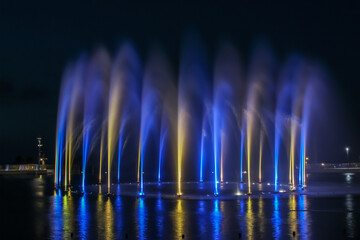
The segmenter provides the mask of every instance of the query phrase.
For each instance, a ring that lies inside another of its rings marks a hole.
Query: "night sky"
[[[207,49],[211,54],[220,38],[228,38],[237,46],[243,59],[248,60],[251,48],[255,40],[260,37],[268,40],[281,63],[291,53],[296,52],[322,63],[326,68],[330,77],[329,87],[333,90],[334,115],[328,117],[337,119],[337,129],[329,129],[329,136],[337,139],[337,146],[324,146],[338,150],[338,156],[345,156],[344,145],[351,145],[350,157],[359,162],[360,126],[360,81],[359,73],[360,65],[360,9],[358,5],[323,4],[297,3],[290,6],[271,4],[224,4],[220,6],[206,3],[188,4],[174,2],[170,3],[82,4],[64,3],[21,3],[0,1],[0,163],[12,163],[17,156],[37,158],[36,137],[43,136],[46,152],[52,163],[54,159],[55,133],[59,89],[62,73],[67,62],[74,59],[83,52],[90,52],[100,45],[104,45],[113,55],[123,39],[130,39],[135,45],[143,61],[150,44],[155,43],[160,44],[169,56],[174,67],[178,66],[179,50],[184,33],[189,30],[198,32],[203,39]]]

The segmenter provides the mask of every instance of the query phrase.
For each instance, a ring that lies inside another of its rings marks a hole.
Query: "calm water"
[[[143,198],[120,196],[107,197],[103,194],[105,189],[100,189],[95,185],[84,197],[74,191],[69,197],[53,191],[53,178],[25,177],[0,177],[1,201],[1,239],[72,239],[127,239],[181,239],[183,234],[185,239],[251,239],[329,239],[360,238],[360,195],[354,194],[345,194],[340,196],[324,197],[319,197],[311,195],[274,195],[262,198],[245,198],[233,200],[183,200],[177,199]],[[320,187],[325,184],[328,189],[331,184],[345,188],[358,188],[359,175],[351,175],[350,181],[348,175],[341,174],[325,177],[332,180],[327,182],[322,178],[313,177],[314,186]],[[121,188],[115,184],[113,188]]]

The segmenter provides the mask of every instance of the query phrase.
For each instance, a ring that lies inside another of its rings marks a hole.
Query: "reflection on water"
[[[212,215],[212,222],[213,228],[212,226],[213,232],[213,239],[220,239],[221,237],[221,229],[220,231],[222,217],[221,214],[221,212],[219,208],[219,200],[217,199],[215,200],[214,201],[214,205]]]
[[[147,227],[146,224],[147,221],[146,220],[147,216],[146,211],[144,200],[143,198],[139,198],[137,202],[137,218],[136,216],[137,224],[137,238],[140,239],[146,239],[145,231]]]
[[[158,239],[162,239],[163,237],[162,232],[163,234],[164,228],[165,221],[164,223],[163,208],[162,203],[160,198],[158,199],[157,199],[156,203],[157,219],[157,223],[156,223],[158,231],[157,233],[157,237]]]
[[[85,199],[87,197],[84,197],[80,199],[79,214],[78,218],[79,220],[79,238],[86,238],[87,235],[89,219],[88,215],[87,202]]]
[[[65,193],[58,191],[52,191],[46,194],[46,187],[40,178],[31,182],[32,195],[34,199],[30,206],[35,209],[29,214],[24,216],[27,222],[35,221],[27,231],[38,239],[43,238],[62,239],[182,239],[183,234],[185,239],[300,239],[321,238],[328,239],[359,238],[360,206],[360,197],[355,195],[329,198],[321,198],[304,195],[288,195],[274,194],[270,199],[256,196],[246,197],[236,200],[223,200],[219,199],[207,200],[195,200],[123,197],[115,196],[109,197],[98,192],[81,196],[77,191]]]
[[[354,218],[353,214],[354,208],[353,196],[348,194],[346,197],[345,204],[347,212],[346,215],[346,221],[347,231],[345,232],[349,233],[346,235],[350,238],[354,238],[354,233],[355,227]]]
[[[289,210],[288,219],[289,230],[288,235],[291,239],[291,237],[295,237],[297,240],[297,234],[295,233],[299,232],[297,230],[297,211],[296,207],[297,207],[295,196],[296,195],[291,195],[288,199],[288,207],[290,211]]]
[[[347,185],[348,184],[352,184],[353,183],[353,179],[355,174],[353,173],[344,173]]]
[[[62,209],[63,207],[63,213],[64,233],[64,237],[68,237],[72,235],[70,234],[74,234],[74,220],[75,222],[74,213],[74,209],[73,207],[74,201],[71,201],[71,193],[70,191],[66,197],[66,194],[63,198],[63,204]]]
[[[252,199],[249,197],[247,201],[246,221],[247,227],[247,238],[250,239],[254,239],[254,215],[252,207]]]
[[[269,238],[278,239],[307,239],[312,238],[315,228],[311,219],[315,217],[319,219],[319,214],[330,214],[325,211],[310,211],[309,195],[292,195],[283,198],[276,194],[272,199],[250,197],[234,201],[229,201],[216,199],[210,200],[189,201],[180,199],[168,200],[158,198],[154,199],[114,197],[110,198],[100,194],[95,196],[87,195],[80,197],[70,193],[63,195],[59,192],[54,191],[50,203],[48,219],[50,239],[86,239],[90,237],[96,239],[182,239],[183,234],[185,239],[230,239],[234,238],[257,239]],[[356,209],[359,205],[355,204],[354,196],[348,194],[343,201],[344,228],[339,227],[337,237],[345,235],[350,238],[355,238],[360,235],[357,224],[359,217],[359,213]],[[35,229],[37,236],[44,236],[39,232],[43,231],[41,227]],[[35,217],[36,223],[48,224],[47,222]],[[327,234],[335,240],[335,236]]]
[[[105,205],[105,219],[104,224],[105,222],[105,239],[113,239],[115,238],[114,233],[114,217],[113,215],[114,213],[111,200],[109,199],[107,199]]]
[[[265,221],[266,221],[264,217],[264,205],[263,198],[260,198],[258,201],[258,212],[257,217],[259,220],[259,229],[262,236],[264,235],[265,231]]]
[[[182,200],[177,200],[176,207],[175,211],[173,215],[174,227],[174,234],[175,232],[173,239],[180,239],[181,237],[184,233],[184,229],[185,215],[183,211],[183,207],[184,201]]]
[[[298,216],[299,214],[298,222],[300,223],[299,226],[300,235],[303,239],[306,235],[307,239],[311,237],[309,230],[310,221],[310,217],[308,213],[308,209],[309,209],[307,198],[309,196],[304,195],[300,195],[298,198],[298,210],[299,208]],[[306,223],[304,224],[301,223]]]
[[[51,219],[50,217],[50,225],[52,228],[51,233],[52,231],[52,238],[57,239],[62,239],[63,220],[63,216],[62,211],[63,211],[62,204],[62,197],[60,192],[54,191],[54,197],[52,198],[53,202],[52,207],[52,212],[53,214]]]
[[[273,235],[274,239],[279,239],[281,236],[281,230],[282,220],[280,216],[280,207],[279,196],[277,195],[274,196],[273,207],[273,215],[272,219],[273,231]]]

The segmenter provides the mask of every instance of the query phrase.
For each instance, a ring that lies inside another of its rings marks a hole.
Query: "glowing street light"
[[[345,147],[345,149],[347,156],[348,164],[349,162],[349,154],[350,148],[349,147]]]

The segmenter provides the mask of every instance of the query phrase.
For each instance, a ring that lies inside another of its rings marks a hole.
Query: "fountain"
[[[130,43],[124,43],[113,58],[102,47],[90,57],[83,55],[76,61],[68,65],[64,73],[60,93],[56,134],[55,187],[67,190],[72,183],[71,179],[80,163],[82,192],[86,191],[90,169],[95,169],[100,184],[105,173],[108,193],[110,193],[112,183],[136,182],[137,195],[144,196],[147,191],[154,192],[153,182],[157,183],[157,191],[166,191],[168,185],[176,185],[173,194],[179,196],[187,193],[189,186],[200,183],[198,191],[208,195],[210,190],[213,196],[232,194],[227,191],[226,185],[236,186],[233,195],[249,194],[271,188],[272,193],[283,191],[279,185],[295,190],[296,180],[294,175],[298,174],[298,185],[302,188],[306,187],[306,158],[310,152],[307,147],[314,111],[312,103],[317,101],[316,90],[323,79],[318,66],[298,56],[290,56],[282,67],[276,64],[269,47],[264,44],[257,44],[252,53],[249,68],[245,70],[235,47],[227,42],[220,44],[213,62],[213,72],[208,67],[210,62],[200,38],[192,36],[185,39],[182,49],[177,82],[169,60],[159,48],[153,48],[143,67],[135,49]]]

